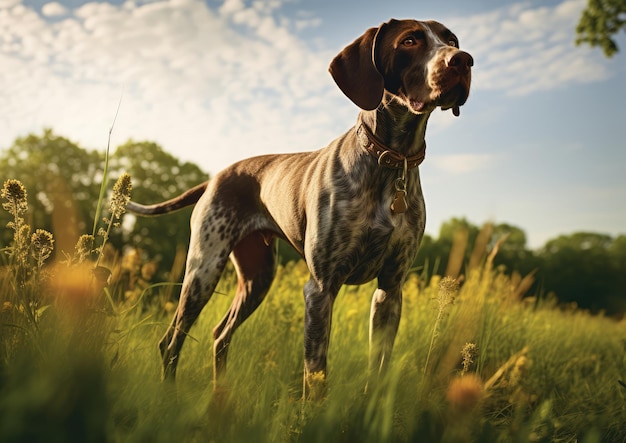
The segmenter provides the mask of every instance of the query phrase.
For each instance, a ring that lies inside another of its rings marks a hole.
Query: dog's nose
[[[472,57],[469,53],[462,51],[456,51],[447,61],[447,66],[449,67],[466,68],[470,68],[474,65],[474,61]]]

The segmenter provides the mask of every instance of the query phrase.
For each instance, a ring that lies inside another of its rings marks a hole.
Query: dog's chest
[[[353,232],[354,236],[351,243],[355,248],[351,251],[345,251],[347,260],[353,265],[349,274],[347,283],[360,284],[377,277],[385,267],[398,269],[400,271],[410,265],[417,250],[419,238],[416,228],[400,220],[385,220],[385,223],[376,223],[376,219]]]
[[[334,263],[338,270],[345,273],[348,284],[360,284],[375,278],[385,269],[392,268],[402,272],[411,265],[417,250],[424,226],[424,205],[418,188],[409,193],[407,201],[409,205],[405,213],[395,213],[390,209],[394,196],[394,188],[385,187],[381,190],[375,188],[352,195],[350,199],[337,199],[334,206],[336,213],[329,217],[333,222],[328,233],[325,251],[330,252],[329,261]]]

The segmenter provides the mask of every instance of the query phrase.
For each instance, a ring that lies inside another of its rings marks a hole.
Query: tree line
[[[462,218],[454,218],[442,224],[437,239],[426,234],[414,265],[415,270],[426,275],[466,272],[478,242],[484,251],[497,250],[492,264],[506,273],[533,274],[535,282],[528,295],[547,295],[553,293],[562,303],[575,303],[582,308],[616,314],[626,312],[626,235],[615,237],[600,233],[582,232],[555,237],[538,250],[528,249],[524,230],[506,223],[491,225],[486,230]],[[54,233],[58,252],[71,253],[78,237],[91,231],[105,164],[105,152],[86,149],[46,128],[41,135],[32,134],[16,139],[11,147],[2,151],[0,158],[0,176],[4,180],[11,178],[19,179],[29,192],[30,224]],[[111,153],[108,160],[108,175],[114,180],[125,171],[131,175],[133,186],[132,197],[134,201],[149,203],[171,198],[192,186],[208,179],[209,175],[194,164],[180,161],[153,142],[129,140]],[[119,251],[129,248],[140,248],[140,255],[157,265],[156,279],[168,279],[175,261],[188,244],[190,208],[160,218],[142,218],[126,217],[121,229],[112,234],[109,242]],[[296,253],[282,242],[279,249],[281,263],[299,259]],[[0,242],[5,247],[11,240],[11,233],[6,229],[0,231]],[[7,213],[0,213],[0,222],[4,227],[9,221]],[[460,253],[452,251],[460,244],[464,245]]]
[[[532,275],[535,283],[529,290],[529,294],[544,296],[555,295],[561,303],[571,303],[594,312],[604,311],[612,315],[620,314],[626,311],[626,235],[613,236],[594,232],[582,232],[560,235],[547,241],[541,248],[534,250],[527,247],[525,232],[518,227],[507,224],[488,225],[487,251],[497,248],[497,252],[493,256],[493,266],[508,274],[516,272],[523,276]],[[479,236],[486,231],[464,219],[454,218],[442,224],[437,240],[426,235],[417,257],[416,264],[438,264],[438,268],[431,272],[442,274],[450,267],[448,261],[456,237],[466,234],[468,247],[464,253],[462,267],[471,265],[471,255],[476,250],[470,246],[480,243]]]

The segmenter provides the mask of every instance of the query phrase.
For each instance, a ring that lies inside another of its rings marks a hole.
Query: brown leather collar
[[[404,169],[406,160],[406,167],[410,169],[414,168],[421,164],[425,158],[426,142],[417,154],[413,156],[407,157],[402,154],[387,147],[377,139],[367,126],[359,118],[356,129],[357,139],[360,146],[367,152],[375,158],[380,166],[395,169]]]

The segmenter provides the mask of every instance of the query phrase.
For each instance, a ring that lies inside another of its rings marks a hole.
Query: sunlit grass
[[[171,318],[164,311],[165,302],[149,304],[140,296],[123,303],[124,297],[94,283],[87,252],[77,249],[75,259],[47,267],[43,265],[44,235],[34,247],[5,249],[5,252],[32,250],[30,264],[17,266],[7,258],[0,274],[0,441],[311,442],[564,441],[613,442],[626,440],[626,390],[617,382],[626,378],[626,323],[576,310],[557,307],[553,302],[533,298],[519,299],[525,280],[491,269],[489,258],[449,286],[450,281],[411,274],[404,287],[403,313],[389,374],[366,393],[370,299],[376,283],[342,288],[335,305],[330,349],[327,397],[318,402],[302,402],[304,308],[301,290],[309,275],[303,262],[292,262],[280,267],[274,284],[265,302],[236,333],[229,353],[228,393],[217,398],[212,394],[212,330],[227,310],[236,289],[233,268],[229,268],[184,345],[176,383],[160,382],[161,365],[157,345]],[[152,289],[165,301],[169,287],[163,286]]]
[[[229,362],[229,400],[224,404],[212,404],[211,329],[228,307],[230,296],[215,295],[202,315],[184,349],[175,388],[158,382],[160,362],[155,346],[166,325],[166,319],[135,328],[125,339],[109,382],[115,401],[141,412],[131,427],[112,426],[121,440],[141,439],[145,432],[157,440],[172,433],[160,428],[171,426],[192,440],[239,441],[573,441],[587,436],[592,441],[618,441],[626,436],[623,418],[626,408],[624,391],[616,381],[624,377],[624,325],[602,317],[592,317],[584,312],[559,310],[550,305],[538,306],[507,301],[501,287],[508,279],[493,272],[467,281],[442,325],[437,343],[431,350],[432,371],[424,376],[424,362],[429,352],[429,342],[438,311],[437,286],[428,284],[420,291],[408,292],[389,377],[373,392],[365,394],[367,355],[367,323],[372,285],[345,288],[337,301],[329,358],[328,395],[321,403],[302,403],[302,319],[301,286],[295,283],[307,278],[306,269],[298,263],[280,271],[280,278],[267,301],[236,334]],[[471,340],[480,348],[475,371],[459,381],[462,370],[462,345]],[[232,295],[234,288],[225,282],[220,290]],[[138,316],[126,320],[136,324],[143,320]],[[413,281],[407,282],[407,289],[419,286]]]

